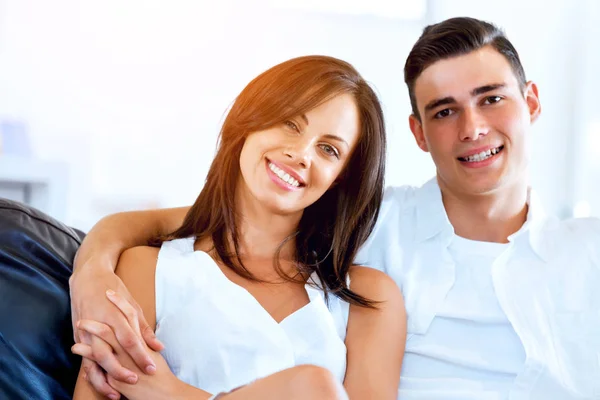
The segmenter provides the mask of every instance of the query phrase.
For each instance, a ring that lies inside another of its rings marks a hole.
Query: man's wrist
[[[72,274],[69,280],[69,286],[73,285],[73,282],[78,280],[78,276],[85,276],[89,274],[94,275],[107,273],[114,274],[115,270],[115,266],[113,261],[109,257],[101,256],[90,258],[85,262],[80,265],[74,269]]]

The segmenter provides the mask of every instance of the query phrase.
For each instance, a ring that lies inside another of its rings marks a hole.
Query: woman
[[[133,342],[122,346],[118,330],[105,321],[80,320],[76,323],[83,342],[74,346],[72,351],[98,363],[111,374],[111,357],[134,373],[130,384],[109,377],[110,390],[82,367],[75,391],[75,400],[96,395],[89,382],[111,394],[113,388],[130,399],[171,398],[207,399],[216,394],[223,399],[338,398],[396,399],[404,343],[405,323],[402,297],[392,280],[379,271],[351,264],[357,251],[370,234],[377,217],[383,191],[385,132],[380,104],[374,92],[351,65],[331,57],[312,56],[293,59],[273,67],[250,82],[235,101],[223,124],[218,150],[201,193],[177,230],[152,242],[160,247],[139,246],[123,252],[115,269],[158,338],[166,345],[162,355],[147,348],[156,371],[149,375],[140,370],[129,355]],[[120,295],[111,291],[109,297],[137,330],[136,310],[122,290]],[[78,282],[88,281],[72,277],[73,305],[82,302]],[[95,299],[87,297],[86,302],[96,304]]]

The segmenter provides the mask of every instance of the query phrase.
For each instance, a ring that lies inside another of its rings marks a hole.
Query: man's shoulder
[[[600,240],[600,218],[590,217],[585,218],[572,218],[563,220],[558,222],[555,229],[557,229],[563,234],[578,239]]]
[[[580,254],[583,252],[591,256],[594,261],[600,264],[600,219],[591,217],[589,218],[572,218],[559,221],[549,224],[545,230],[547,245],[553,246],[555,250],[560,249],[569,253],[576,252]]]
[[[416,186],[406,185],[400,186],[390,186],[386,187],[382,205],[385,209],[392,208],[405,208],[409,206],[414,203],[414,199],[420,188],[421,187]]]

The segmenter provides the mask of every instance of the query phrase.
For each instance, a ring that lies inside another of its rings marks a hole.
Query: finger
[[[116,328],[116,333],[110,326],[91,320],[79,320],[78,325],[79,329],[85,333],[94,335],[100,338],[109,344],[116,353],[125,352],[130,356],[139,368],[148,374],[153,374],[156,370],[156,366],[145,347],[140,337],[131,331],[130,327],[126,324],[120,329]]]
[[[81,330],[77,328],[78,332],[78,335],[80,339],[80,343],[84,344],[91,345],[91,339],[93,335],[88,333],[88,332]]]
[[[98,365],[88,360],[89,366],[84,366],[84,369],[87,376],[87,380],[94,389],[99,393],[111,399],[112,400],[116,400],[120,398],[120,393],[118,392],[109,385],[104,374]],[[84,363],[86,360],[84,358]]]
[[[78,329],[86,332],[92,335],[100,338],[107,343],[108,343],[113,350],[116,351],[120,350],[120,346],[118,341],[111,327],[105,324],[96,321],[90,320],[80,320],[77,324]]]
[[[85,344],[79,343],[77,343],[71,347],[71,352],[80,356],[83,358],[86,358],[91,360],[93,359],[92,350],[91,346]]]
[[[107,296],[121,311],[126,316],[129,326],[125,326],[117,327],[116,325],[114,330],[118,341],[124,350],[133,360],[137,366],[148,374],[152,375],[156,370],[156,366],[149,354],[144,344],[145,338],[140,332],[140,323],[138,320],[140,316],[134,306],[120,295],[109,290]],[[156,350],[162,350],[162,344],[156,339],[156,343],[152,343],[159,348]],[[152,331],[145,320],[142,314],[141,318],[148,330]],[[135,326],[136,330],[134,334],[131,328]]]
[[[92,345],[76,344],[71,348],[72,352],[90,360],[97,362],[101,368],[105,370],[107,374],[117,380],[131,384],[135,384],[139,378],[136,374],[122,366],[107,343],[96,337],[95,339],[92,339]]]
[[[135,332],[141,339],[142,335],[139,327],[138,314],[138,310],[127,300],[112,290],[108,289],[106,292],[108,299],[119,308],[122,313],[124,314],[128,321],[130,326],[134,329]]]
[[[156,366],[150,355],[150,350],[145,345],[141,336],[137,335],[131,328],[125,319],[120,319],[113,327],[112,331],[116,340],[118,344],[109,342],[117,352],[124,352],[129,355],[137,366],[143,371],[148,374],[153,374],[156,370]]]
[[[72,318],[72,322],[73,334],[74,342],[77,343],[80,341],[78,330],[76,328],[76,321],[78,321],[78,316],[76,312],[75,312],[72,307],[72,313],[71,311]]]
[[[73,331],[73,336],[75,343],[79,343],[79,339],[78,332],[75,325],[77,320],[79,320],[79,316],[77,310],[78,309],[75,304],[73,299],[74,299],[71,286],[73,278],[72,279],[72,275],[69,279],[69,291],[71,302],[70,300],[71,312],[71,319]]]
[[[142,333],[144,340],[149,347],[156,351],[160,351],[164,349],[164,345],[156,336],[153,330],[148,324],[145,319],[143,315],[140,315],[140,329]]]

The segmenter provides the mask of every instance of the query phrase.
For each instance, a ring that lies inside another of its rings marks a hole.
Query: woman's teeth
[[[485,160],[500,152],[504,146],[500,146],[500,147],[488,150],[487,151],[472,155],[468,157],[460,158],[462,161],[471,162],[480,162]]]
[[[279,168],[273,164],[269,162],[268,165],[269,169],[275,174],[283,181],[288,184],[295,187],[299,187],[300,185],[298,181],[287,173]]]

